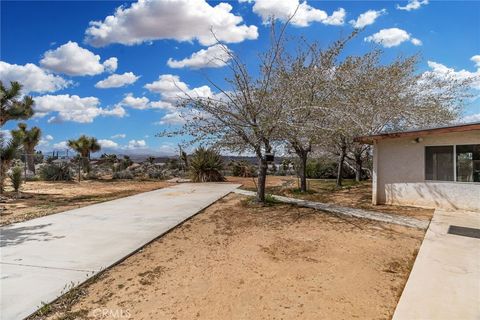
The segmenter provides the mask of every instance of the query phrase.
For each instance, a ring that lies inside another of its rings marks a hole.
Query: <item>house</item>
[[[466,124],[400,132],[394,132],[358,137],[356,141],[373,145],[372,204],[388,204],[416,206],[421,207],[480,211],[480,122]]]

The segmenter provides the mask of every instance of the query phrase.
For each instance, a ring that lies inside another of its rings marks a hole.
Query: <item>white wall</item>
[[[423,141],[414,144],[415,137],[386,139],[378,141],[375,145],[374,152],[373,203],[381,203],[418,206],[423,207],[480,211],[480,183],[442,182],[425,181],[424,177],[425,165],[425,146],[464,144],[480,144],[480,130],[467,132],[441,134],[422,137]]]

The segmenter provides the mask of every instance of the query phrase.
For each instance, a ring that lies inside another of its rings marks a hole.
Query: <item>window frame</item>
[[[457,151],[457,146],[474,145],[480,145],[479,143],[463,143],[461,144],[446,144],[428,145],[424,145],[423,152],[423,160],[424,166],[423,170],[424,180],[425,182],[444,183],[450,183],[467,184],[471,185],[472,184],[480,184],[480,182],[474,182],[476,181],[469,182],[461,181],[457,181],[457,156],[456,149]],[[453,172],[454,170],[453,176],[454,180],[452,181],[438,180],[434,180],[426,179],[426,151],[427,147],[437,147],[439,146],[452,146],[453,148]]]

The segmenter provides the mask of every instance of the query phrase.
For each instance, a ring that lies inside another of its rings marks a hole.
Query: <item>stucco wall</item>
[[[425,181],[425,146],[464,144],[480,144],[480,131],[470,131],[472,132],[442,134],[422,137],[423,141],[414,144],[414,138],[397,138],[381,140],[375,144],[374,153],[374,188],[373,202],[382,203],[407,205],[436,208],[457,209],[480,211],[480,183],[438,182]]]

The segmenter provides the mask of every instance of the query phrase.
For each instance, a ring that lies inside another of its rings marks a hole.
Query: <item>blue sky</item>
[[[215,57],[222,54],[215,46],[209,30],[211,26],[219,38],[254,70],[260,52],[268,46],[269,27],[262,22],[272,13],[281,20],[299,3],[295,0],[259,0],[255,1],[207,2],[203,0],[159,1],[133,2],[97,1],[72,2],[68,1],[1,1],[0,81],[18,80],[27,83],[26,92],[36,98],[37,116],[27,122],[42,128],[44,136],[41,146],[43,150],[65,150],[63,141],[83,134],[92,135],[100,139],[105,150],[123,153],[166,154],[174,153],[179,138],[157,138],[155,134],[179,122],[173,106],[179,87],[201,95],[215,94],[215,90],[208,87],[207,76],[220,84],[229,71]],[[292,25],[288,27],[288,33],[327,45],[332,41],[351,32],[355,26],[364,26],[365,30],[347,46],[345,54],[358,55],[378,47],[383,49],[385,62],[399,55],[421,54],[420,72],[429,70],[441,75],[449,70],[459,77],[480,76],[480,1],[405,1],[304,1]],[[480,121],[480,98],[467,104],[465,120]],[[17,124],[11,121],[2,130],[13,128]],[[480,83],[473,88],[478,93]]]

